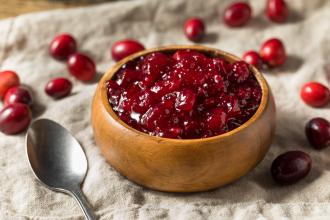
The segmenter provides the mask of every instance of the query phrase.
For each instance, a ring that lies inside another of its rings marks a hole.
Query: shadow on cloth
[[[303,63],[303,59],[298,56],[289,54],[286,61],[283,65],[283,66],[276,68],[272,68],[268,69],[268,72],[272,74],[288,74],[296,72],[301,66]]]

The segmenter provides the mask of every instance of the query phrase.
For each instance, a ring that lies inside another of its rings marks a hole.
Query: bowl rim
[[[120,119],[114,111],[111,106],[108,100],[106,89],[106,81],[112,78],[117,71],[122,67],[122,65],[132,60],[141,56],[155,52],[173,51],[177,50],[186,49],[195,50],[201,52],[205,54],[211,54],[211,53],[215,56],[222,57],[226,59],[230,59],[234,61],[241,61],[242,59],[230,53],[214,48],[202,45],[169,45],[147,49],[133,54],[124,58],[113,65],[103,76],[100,81],[97,89],[101,90],[100,96],[102,104],[105,108],[107,113],[111,117],[120,125],[124,127],[130,131],[135,133],[152,139],[158,142],[163,141],[172,142],[176,144],[180,143],[195,142],[210,142],[219,139],[225,138],[240,132],[248,127],[261,117],[267,106],[269,99],[269,88],[267,83],[261,72],[258,69],[251,65],[249,65],[249,68],[253,73],[257,80],[257,81],[261,88],[262,93],[262,97],[257,111],[253,114],[251,118],[244,123],[238,127],[232,130],[222,134],[205,138],[187,139],[178,139],[162,137],[151,135],[138,130],[130,126]]]

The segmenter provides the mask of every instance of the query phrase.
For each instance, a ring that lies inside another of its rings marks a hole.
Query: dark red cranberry
[[[311,169],[312,163],[312,161],[309,155],[301,151],[290,151],[285,153],[278,156],[273,162],[271,168],[271,172],[273,179],[277,182],[281,184],[291,184],[296,182],[307,176],[307,175]]]
[[[184,28],[184,32],[187,38],[192,41],[194,42],[198,42],[199,41],[204,37],[205,33],[205,26],[203,21],[199,18],[194,17],[189,19],[185,22]]]
[[[145,49],[143,45],[139,42],[135,40],[130,39],[126,39],[124,40],[118,41],[113,45],[111,50],[112,56],[115,61],[118,61],[134,53],[141,51]]]
[[[261,47],[260,51],[260,55],[263,61],[269,65],[269,66],[274,67],[280,66],[284,64],[287,58],[287,57],[284,45],[283,44],[280,40],[276,38],[272,38],[264,42]]]
[[[216,71],[218,71],[222,74],[224,75],[228,75],[230,73],[231,67],[230,63],[227,61],[223,59],[219,58],[213,58],[212,61],[214,65]]]
[[[206,123],[206,128],[212,130],[217,130],[215,131],[222,129],[226,125],[227,119],[227,115],[224,109],[220,108],[216,108],[207,114]]]
[[[0,99],[3,99],[5,94],[9,88],[10,89],[12,87],[18,86],[20,83],[19,77],[18,77],[17,73],[16,73],[12,71],[0,71]]]
[[[322,107],[328,104],[330,100],[330,92],[328,88],[322,84],[317,82],[309,82],[305,84],[304,84],[301,90],[300,94],[303,101],[307,104],[313,107]]]
[[[20,103],[13,103],[15,104],[10,104],[3,108],[0,112],[0,131],[6,134],[16,134],[21,132],[27,129],[30,123],[31,119],[31,113],[29,108],[27,105]]]
[[[327,147],[330,146],[330,123],[326,119],[320,118],[312,118],[306,125],[305,129],[306,135],[310,144],[316,149],[322,149]]]
[[[232,65],[232,71],[230,75],[229,74],[229,79],[234,82],[241,83],[248,79],[250,75],[250,71],[248,66],[244,61],[240,61],[235,63]]]
[[[196,98],[196,94],[192,91],[188,89],[186,89],[180,92],[179,93],[176,100],[175,107],[178,111],[188,111],[192,110],[193,107],[195,103]]]
[[[94,61],[90,58],[83,54],[77,53],[70,56],[67,61],[67,65],[69,72],[79,80],[84,81],[89,81],[93,79],[96,73],[96,67]]]
[[[150,107],[141,117],[141,124],[146,127],[145,128],[149,130],[153,130],[155,127],[155,123],[156,119],[159,119],[161,114],[161,110],[160,108],[156,106],[157,107]]]
[[[248,3],[242,2],[235,2],[225,9],[223,19],[226,24],[231,27],[238,27],[243,26],[248,23],[249,19],[250,21],[252,11],[250,6]]]
[[[62,34],[55,37],[50,44],[49,51],[50,55],[54,58],[58,60],[66,60],[71,54],[75,53],[77,48],[75,39],[70,35],[68,34]]]
[[[33,100],[29,90],[26,88],[21,86],[17,86],[9,89],[6,93],[4,99],[4,104],[7,105],[15,103],[21,103],[31,106],[33,102]]]
[[[180,88],[180,83],[182,82],[178,79],[174,79],[170,80],[170,79],[168,80],[164,80],[156,82],[150,89],[153,93],[155,93],[158,98],[160,98],[165,95],[175,91],[176,90]]]
[[[119,118],[132,127],[143,132],[153,135],[170,138],[204,138],[222,134],[238,127],[245,122],[255,113],[259,106],[262,94],[260,86],[250,71],[248,65],[243,61],[235,62],[231,64],[220,58],[213,58],[194,50],[179,50],[172,54],[157,52],[138,58],[123,66],[106,85],[109,102]]]
[[[256,67],[256,68],[260,68],[262,64],[262,60],[259,54],[255,51],[251,50],[252,51],[247,51],[243,56],[243,60],[247,63]]]
[[[118,84],[119,85],[123,86],[127,86],[131,84],[132,82],[137,81],[140,79],[140,75],[139,71],[130,69],[123,69],[121,74],[116,81]]]
[[[72,84],[68,79],[64,78],[56,78],[51,80],[46,84],[45,88],[45,92],[50,96],[56,99],[62,98],[68,96],[71,92],[72,88]]]
[[[283,0],[268,0],[266,6],[266,14],[270,20],[271,20],[278,23],[282,23],[286,21],[288,16],[288,9],[285,1]]]
[[[155,82],[160,76],[166,72],[169,67],[170,63],[170,61],[169,57],[164,54],[160,53],[152,53],[148,55],[147,55],[143,61],[141,61],[142,65],[142,72],[145,76],[144,80],[146,85],[150,85],[150,84]]]

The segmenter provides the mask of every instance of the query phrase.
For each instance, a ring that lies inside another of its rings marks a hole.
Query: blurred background
[[[22,14],[32,12],[48,10],[54,9],[65,8],[90,5],[109,1],[117,1],[115,0],[0,0],[0,19],[3,19],[13,17]]]

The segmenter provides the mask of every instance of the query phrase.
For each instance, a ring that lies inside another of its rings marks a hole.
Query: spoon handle
[[[80,207],[84,214],[86,219],[89,220],[95,220],[97,219],[92,209],[83,193],[79,187],[75,187],[75,189],[71,190],[71,192],[74,197],[79,204]]]

